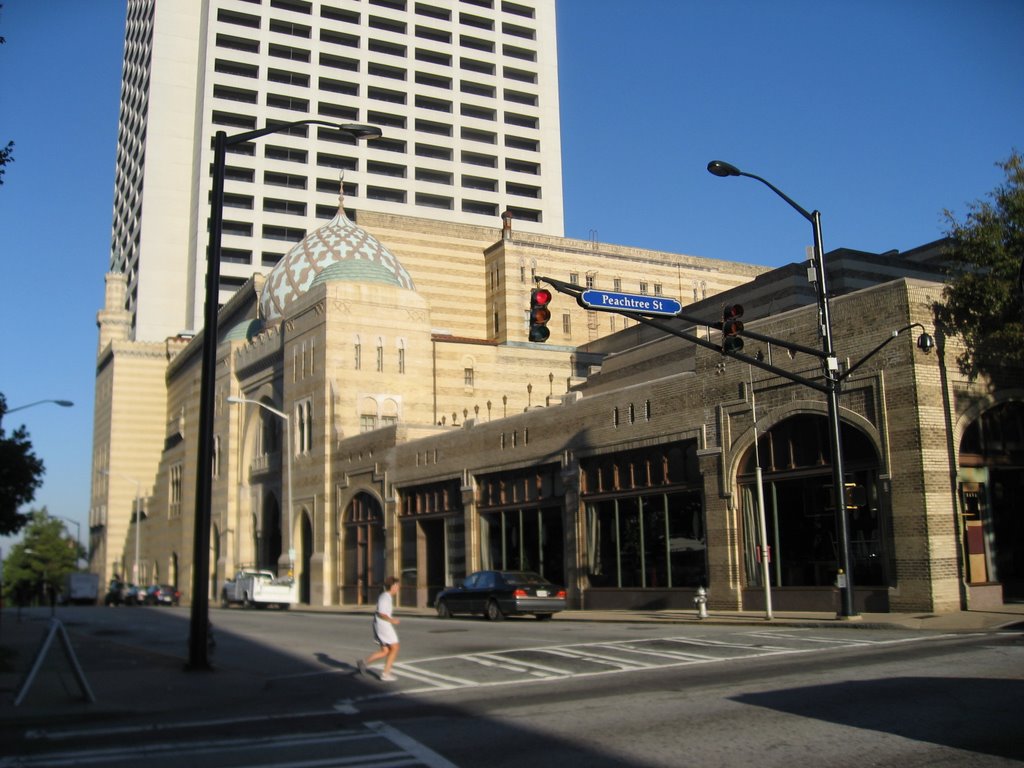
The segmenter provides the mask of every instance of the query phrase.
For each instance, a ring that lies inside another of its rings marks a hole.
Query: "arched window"
[[[769,577],[775,587],[827,587],[834,584],[840,559],[833,488],[828,421],[824,415],[802,414],[786,419],[759,436],[756,454],[752,445],[741,459],[738,477],[742,501],[745,567],[749,586],[762,586],[758,556],[760,523],[757,503],[756,464],[760,460],[768,541],[773,553]],[[847,515],[853,584],[885,588],[894,584],[891,513],[880,499],[878,484],[878,456],[867,435],[847,423],[841,429],[846,483],[863,488],[848,502]]]
[[[404,339],[398,339],[397,342],[398,364],[398,374],[405,374],[406,370],[406,344]]]

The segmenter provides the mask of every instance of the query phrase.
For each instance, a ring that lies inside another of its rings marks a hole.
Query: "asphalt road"
[[[214,766],[480,766],[545,768],[549,766],[858,766],[1019,766],[1024,754],[1019,718],[1024,698],[1024,636],[1014,632],[949,635],[899,629],[817,628],[566,622],[519,619],[492,624],[481,620],[407,617],[399,627],[402,644],[395,684],[355,674],[354,662],[373,648],[368,616],[235,609],[212,611],[217,641],[214,664],[272,663],[266,688],[252,706],[214,713],[197,701],[194,708],[152,721],[140,716],[124,723],[45,729],[46,748],[22,758],[0,758],[0,766],[84,765],[210,768]],[[114,609],[85,613],[88,632],[117,634],[119,644],[137,644],[155,653],[181,654],[187,642],[187,610]]]

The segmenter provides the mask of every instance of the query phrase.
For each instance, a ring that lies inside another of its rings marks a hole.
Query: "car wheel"
[[[254,605],[248,594],[245,594],[243,597],[242,605],[244,609],[250,609],[254,607]]]
[[[553,614],[547,613],[545,614],[536,614],[535,616],[537,620],[548,620],[552,619]]]
[[[488,603],[486,609],[486,615],[489,621],[499,621],[505,618],[496,600],[491,599]]]
[[[452,615],[448,606],[447,602],[442,600],[436,605],[436,610],[438,617],[444,619],[451,618]]]
[[[229,608],[230,604],[227,595],[227,591],[222,591],[221,598],[221,608],[225,609]]]

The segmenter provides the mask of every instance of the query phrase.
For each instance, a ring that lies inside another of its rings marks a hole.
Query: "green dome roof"
[[[264,327],[262,319],[256,318],[257,319],[246,320],[238,324],[229,330],[225,335],[224,339],[229,341],[242,340],[250,341],[263,330]]]
[[[312,281],[312,286],[331,281],[366,282],[375,282],[404,287],[395,274],[393,270],[379,263],[360,260],[352,261],[338,262],[328,265]]]

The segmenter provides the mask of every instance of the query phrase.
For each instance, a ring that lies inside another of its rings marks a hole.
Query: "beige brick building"
[[[764,604],[758,555],[755,461],[762,467],[773,601],[779,609],[832,609],[838,556],[824,397],[810,387],[613,314],[593,312],[556,293],[549,343],[529,344],[525,315],[534,274],[615,291],[681,296],[689,314],[716,320],[724,303],[747,303],[750,331],[819,349],[817,314],[792,278],[798,267],[775,270],[485,227],[368,213],[355,225],[342,215],[299,243],[268,276],[253,276],[221,311],[216,379],[210,596],[243,563],[295,571],[303,601],[318,604],[366,603],[385,574],[401,576],[403,604],[429,606],[440,588],[478,568],[529,568],[567,585],[574,607],[692,608],[695,588],[705,584],[717,609],[752,609]],[[900,279],[887,277],[894,259],[841,251],[828,263],[835,273],[832,309],[837,352],[846,368],[869,356],[845,382],[840,400],[846,479],[864,490],[847,514],[857,611],[951,611],[1021,595],[1023,538],[1020,514],[1024,380],[1017,371],[999,382],[969,382],[955,370],[955,342],[936,333],[930,309],[942,291],[926,259],[904,254]],[[139,530],[140,580],[177,583],[187,598],[191,581],[201,336],[158,344],[127,341],[119,302],[124,279],[108,275],[108,306],[100,315],[92,534],[93,570],[131,572]],[[813,381],[822,375],[816,358],[748,337],[744,352]],[[146,518],[130,524],[136,482],[141,487]],[[933,350],[916,343],[922,328],[937,339]],[[690,330],[715,342],[719,332],[700,326]],[[265,404],[231,404],[228,396]]]

